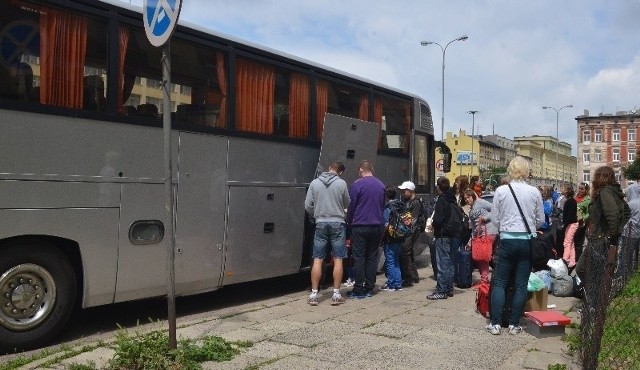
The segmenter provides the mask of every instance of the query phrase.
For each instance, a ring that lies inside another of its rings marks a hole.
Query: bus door
[[[359,165],[362,160],[368,160],[372,162],[375,167],[380,129],[378,124],[333,114],[326,114],[323,130],[323,135],[317,175],[321,172],[327,171],[331,162],[336,161],[344,162],[345,170],[341,177],[350,185],[359,177]]]

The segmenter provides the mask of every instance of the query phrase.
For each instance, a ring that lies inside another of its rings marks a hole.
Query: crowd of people
[[[385,186],[375,175],[372,162],[364,160],[359,165],[359,178],[349,187],[340,177],[345,165],[336,161],[310,185],[305,202],[306,211],[315,219],[310,305],[317,305],[322,263],[330,251],[333,259],[333,287],[332,306],[346,302],[339,291],[343,278],[343,261],[347,256],[345,241],[348,229],[350,234],[350,252],[353,257],[353,281],[346,286],[353,286],[347,297],[355,299],[364,299],[374,294],[378,264],[378,251],[381,245],[384,254],[386,282],[380,288],[385,291],[398,291],[420,282],[415,262],[414,246],[422,231],[433,232],[433,242],[430,246],[436,289],[425,298],[432,300],[445,299],[453,296],[456,270],[455,265],[458,251],[474,249],[473,240],[480,236],[488,236],[494,243],[490,261],[475,261],[475,267],[479,270],[481,283],[491,283],[490,300],[490,321],[485,330],[495,335],[502,333],[506,303],[511,305],[506,332],[517,335],[522,329],[519,324],[527,298],[527,285],[532,268],[531,249],[533,238],[547,236],[551,238],[557,258],[563,260],[570,274],[574,271],[584,285],[592,283],[586,261],[595,253],[604,253],[603,249],[617,249],[618,266],[631,266],[636,270],[640,240],[640,184],[634,182],[623,192],[611,167],[603,166],[595,171],[592,183],[580,183],[576,192],[571,184],[564,184],[558,193],[551,187],[535,187],[528,184],[529,164],[525,158],[517,156],[509,164],[500,186],[495,189],[492,203],[482,198],[483,186],[478,176],[458,176],[452,185],[446,177],[437,178],[435,203],[427,215],[422,201],[416,197],[415,186],[410,180],[398,185]],[[468,217],[468,224],[463,234],[451,229],[452,205],[459,206]],[[398,209],[402,209],[404,226],[398,222]],[[407,232],[400,232],[400,227],[407,227]],[[507,294],[513,294],[512,299],[506,299]],[[621,261],[630,257],[633,262]]]

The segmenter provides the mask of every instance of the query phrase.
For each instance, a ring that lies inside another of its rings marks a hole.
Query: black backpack
[[[451,236],[458,239],[463,239],[468,232],[469,226],[469,218],[460,206],[454,202],[448,202],[449,212],[449,216],[443,228],[444,234],[447,236]]]
[[[400,241],[411,235],[411,225],[412,217],[410,211],[407,210],[405,204],[398,200],[394,200],[385,205],[390,211],[388,223],[385,230],[385,239],[392,241]]]

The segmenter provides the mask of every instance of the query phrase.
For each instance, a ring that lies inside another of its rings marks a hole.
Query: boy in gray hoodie
[[[350,200],[346,182],[339,177],[345,169],[343,163],[337,161],[330,164],[328,172],[324,172],[317,178],[312,181],[307,192],[305,202],[305,209],[308,214],[314,217],[315,223],[314,243],[312,255],[313,261],[311,273],[311,281],[312,291],[307,303],[313,306],[318,306],[318,289],[322,272],[322,263],[331,247],[333,262],[333,281],[334,287],[331,305],[339,305],[345,302],[339,290],[342,281],[343,267],[343,259],[347,257],[345,242],[346,233],[345,214],[345,209],[349,206]]]

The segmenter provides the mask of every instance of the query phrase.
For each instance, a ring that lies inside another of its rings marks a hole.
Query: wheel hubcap
[[[21,264],[10,269],[0,276],[0,324],[10,329],[18,331],[27,330],[36,326],[46,318],[53,308],[56,293],[54,280],[47,270],[36,264]]]

